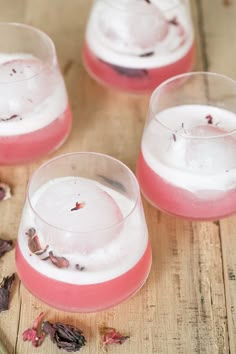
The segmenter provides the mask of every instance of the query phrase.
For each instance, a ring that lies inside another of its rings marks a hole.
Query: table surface
[[[117,345],[109,348],[109,353],[136,354],[156,353],[160,354],[225,353],[236,354],[236,217],[231,217],[218,222],[193,222],[185,221],[163,214],[143,200],[153,251],[153,265],[148,281],[134,297],[122,304],[104,312],[89,314],[74,314],[58,311],[48,307],[29,294],[17,278],[13,287],[9,311],[0,314],[0,338],[10,353],[25,354],[54,354],[63,353],[47,337],[42,347],[35,348],[28,342],[22,341],[22,332],[32,325],[33,321],[41,311],[45,311],[47,319],[70,323],[83,329],[88,343],[80,352],[94,354],[102,352],[100,344],[99,326],[104,325],[116,328],[122,332],[130,335],[130,339],[121,346]],[[89,78],[82,65],[81,52],[86,22],[91,4],[91,0],[7,0],[0,0],[0,21],[23,22],[37,27],[48,33],[55,42],[58,56],[69,94],[74,117],[72,133],[62,148],[56,152],[54,156],[67,152],[88,150],[109,154],[120,159],[134,171],[147,110],[149,97],[143,96],[135,97],[106,89]],[[221,72],[236,79],[236,33],[235,28],[236,2],[219,0],[192,0],[191,5],[195,28],[197,49],[196,70]],[[30,165],[14,167],[0,167],[0,179],[12,184],[14,194],[12,199],[0,203],[0,235],[5,238],[16,239],[28,179],[31,174],[47,158]],[[0,259],[0,272],[1,278],[15,271],[13,250]]]

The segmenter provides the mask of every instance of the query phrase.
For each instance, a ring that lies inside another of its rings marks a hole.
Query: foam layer
[[[19,246],[24,256],[31,266],[45,275],[61,281],[77,284],[90,284],[97,283],[109,280],[119,276],[131,269],[140,259],[143,255],[146,249],[148,239],[146,226],[143,222],[143,218],[142,211],[137,210],[130,215],[127,220],[125,225],[122,223],[111,229],[107,229],[105,233],[98,230],[94,232],[81,233],[63,232],[59,230],[55,230],[38,219],[27,204],[24,209],[18,237]],[[67,184],[70,191],[73,184],[77,186],[86,184],[85,189],[79,191],[82,199],[86,197],[93,202],[96,200],[96,196],[92,196],[87,189],[90,185],[92,191],[99,189],[99,199],[103,196],[103,200],[97,202],[106,210],[100,210],[99,216],[108,214],[110,221],[116,222],[120,220],[122,212],[122,218],[128,215],[132,208],[133,202],[118,192],[106,187],[99,183],[89,180],[76,177],[65,177],[56,179],[49,182],[39,189],[35,194],[32,201],[37,210],[40,202],[46,193],[48,201],[52,195],[51,200],[55,201],[54,206],[45,205],[45,212],[51,209],[50,214],[51,219],[54,211],[54,217],[58,216],[57,222],[62,218],[61,213],[62,209],[58,204],[66,198],[65,205],[67,206],[67,197],[63,194],[55,200],[55,191],[63,184]],[[35,227],[40,238],[42,245],[50,244],[50,248],[56,256],[65,256],[70,262],[70,268],[60,270],[49,262],[40,260],[38,256],[30,254],[25,233],[30,227]],[[63,216],[63,223],[68,222],[70,226],[78,228],[80,218],[85,210],[86,205],[83,209],[69,213],[67,221]],[[75,267],[76,263],[86,268],[83,272],[79,272]],[[96,215],[94,220],[91,216],[90,224],[86,226],[90,229],[94,221],[98,222]],[[68,207],[71,207],[71,198],[69,203]],[[78,189],[76,186],[76,192],[78,195]],[[83,231],[85,226],[83,223],[82,227]],[[40,213],[44,210],[40,208]],[[99,238],[99,244],[96,242]],[[72,208],[74,200],[72,200]]]
[[[61,115],[66,109],[68,101],[63,80],[57,67],[47,67],[38,59],[26,54],[0,54],[0,136],[8,136],[26,134],[45,127],[51,123]],[[8,119],[13,116],[13,119]]]
[[[170,11],[166,11],[166,5],[161,2],[158,7],[154,4],[143,1],[130,0],[129,2],[123,0],[119,5],[108,6],[106,2],[96,2],[94,6],[87,26],[86,39],[88,45],[95,55],[101,59],[115,65],[134,68],[155,68],[167,65],[175,62],[183,57],[188,51],[193,43],[193,34],[191,26],[189,23],[189,13],[184,4],[175,7]],[[169,22],[174,19],[177,19],[177,25]],[[153,53],[152,55],[144,56],[148,53]],[[176,1],[173,1],[173,5],[176,5]]]
[[[196,193],[202,190],[214,190],[225,191],[236,187],[236,134],[230,134],[224,138],[220,138],[221,134],[230,133],[236,129],[236,114],[221,108],[204,105],[184,105],[180,106],[172,107],[161,112],[148,125],[144,133],[141,147],[144,158],[149,166],[161,177],[168,182],[179,187]],[[212,124],[209,124],[210,115],[212,118]],[[168,128],[165,128],[157,122],[164,124]],[[195,138],[191,138],[194,134]]]

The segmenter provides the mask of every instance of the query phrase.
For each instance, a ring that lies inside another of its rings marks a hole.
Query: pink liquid
[[[19,135],[7,136],[0,136],[0,164],[7,165],[23,163],[32,161],[41,157],[51,152],[59,147],[64,141],[68,135],[70,131],[72,118],[70,109],[69,104],[64,112],[64,113],[48,125],[42,128],[32,132],[24,134]]]
[[[129,72],[129,75],[125,75],[124,71],[120,73],[112,67],[112,65],[101,60],[96,56],[92,52],[87,44],[85,44],[83,50],[83,61],[86,69],[93,78],[101,83],[111,87],[126,91],[130,91],[135,93],[139,93],[153,91],[157,86],[170,77],[180,74],[191,71],[194,63],[194,45],[192,45],[187,54],[174,63],[154,69],[149,69],[143,68],[137,69],[137,74]]]
[[[194,194],[184,189],[175,186],[167,182],[156,174],[146,162],[142,153],[140,153],[137,166],[137,176],[142,192],[147,199],[154,205],[165,212],[193,220],[215,220],[230,215],[236,211],[236,191],[235,189],[219,194],[219,191],[212,191],[207,198],[207,192],[202,191],[200,195]],[[205,198],[201,197],[205,194]]]
[[[80,312],[90,312],[102,310],[115,305],[125,300],[137,291],[144,283],[149,273],[151,265],[151,248],[149,243],[143,256],[137,264],[131,269],[122,275],[109,281],[88,285],[80,285],[67,283],[49,278],[32,268],[22,255],[19,246],[16,247],[16,265],[19,276],[26,287],[32,294],[51,306],[65,311]]]

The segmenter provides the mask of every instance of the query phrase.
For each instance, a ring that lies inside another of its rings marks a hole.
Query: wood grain
[[[88,343],[80,353],[94,354],[102,352],[99,333],[99,327],[103,325],[114,327],[131,336],[124,345],[110,348],[109,352],[116,354],[199,354],[217,354],[236,353],[236,254],[236,218],[232,217],[218,223],[191,223],[161,213],[144,201],[144,205],[153,251],[153,263],[150,276],[143,288],[132,298],[124,303],[109,310],[94,314],[73,314],[55,310],[46,306],[35,298],[17,281],[14,286],[11,299],[10,310],[0,315],[0,337],[8,349],[9,353],[22,354],[62,354],[47,338],[42,347],[34,349],[30,343],[22,342],[22,332],[29,327],[40,312],[45,310],[48,320],[57,320],[76,325],[84,330]],[[51,156],[67,152],[88,150],[107,153],[123,161],[134,171],[148,104],[148,96],[135,96],[119,93],[102,87],[89,78],[82,65],[81,52],[86,21],[92,1],[74,0],[16,0],[0,1],[0,20],[24,22],[40,28],[51,36],[56,45],[59,60],[64,76],[72,107],[74,120],[71,135],[63,147]],[[195,70],[204,70],[217,71],[236,78],[235,56],[236,52],[235,27],[236,6],[233,2],[226,7],[223,0],[209,1],[191,0],[195,29],[197,50]],[[13,186],[14,198],[0,204],[0,233],[11,239],[16,239],[24,198],[27,181],[33,170],[49,158],[45,158],[31,165],[15,167],[0,167],[0,180],[8,181]],[[14,272],[14,250],[0,260],[0,277]]]

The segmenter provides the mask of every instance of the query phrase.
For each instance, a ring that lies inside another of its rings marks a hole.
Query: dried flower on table
[[[9,306],[10,291],[11,289],[12,284],[15,278],[15,274],[14,273],[10,276],[4,277],[0,285],[0,312],[7,310],[8,310]]]
[[[49,321],[44,321],[46,322],[43,322],[42,328],[45,333],[49,334],[52,341],[52,342],[56,344],[58,348],[63,349],[68,352],[75,352],[80,350],[82,346],[86,345],[86,340],[84,336],[82,331],[79,329],[70,325],[66,325],[62,323],[58,322],[54,323],[50,323]]]
[[[0,201],[5,200],[11,198],[12,194],[11,196],[11,191],[10,186],[5,183],[0,183]]]
[[[9,251],[13,248],[13,244],[12,240],[8,240],[0,239],[0,257],[4,255],[5,253]]]
[[[102,343],[105,350],[107,350],[107,346],[111,344],[123,344],[126,340],[130,338],[129,336],[125,336],[120,333],[121,332],[116,331],[116,329],[108,327],[105,327],[101,329],[102,337]]]
[[[33,346],[35,347],[39,347],[42,343],[44,340],[46,334],[42,331],[41,330],[41,323],[40,323],[44,315],[44,313],[41,313],[36,319],[34,322],[33,327],[28,329],[23,332],[23,340],[26,341],[31,341]]]

